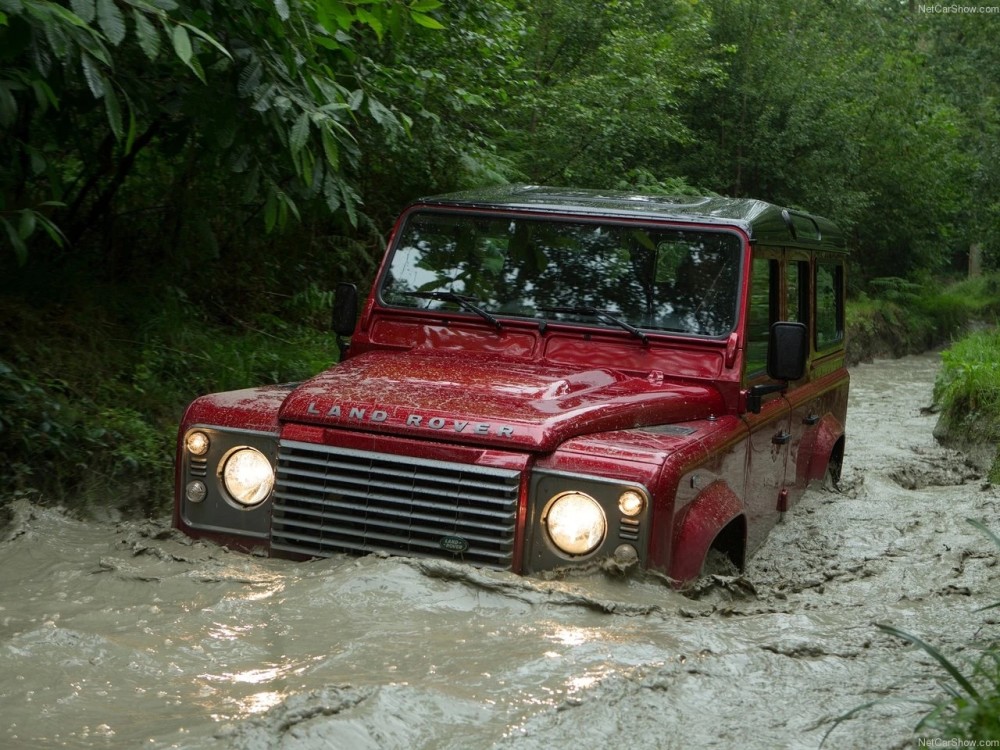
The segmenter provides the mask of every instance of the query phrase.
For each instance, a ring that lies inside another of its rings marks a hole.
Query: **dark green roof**
[[[418,205],[509,210],[526,210],[585,216],[609,216],[687,222],[739,227],[754,241],[768,244],[795,245],[843,251],[845,246],[843,233],[834,223],[821,217],[758,200],[707,196],[690,196],[672,197],[625,192],[559,188],[525,185],[505,185],[423,198],[417,201]]]

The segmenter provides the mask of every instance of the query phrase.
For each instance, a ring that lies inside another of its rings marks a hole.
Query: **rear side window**
[[[809,263],[805,261],[788,261],[786,265],[786,285],[785,320],[796,322],[808,323],[809,313]]]
[[[839,264],[821,262],[816,265],[815,287],[816,291],[816,350],[832,347],[844,340],[844,316],[843,309],[844,281],[843,266]]]

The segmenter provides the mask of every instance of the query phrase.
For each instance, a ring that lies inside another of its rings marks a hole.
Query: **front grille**
[[[341,448],[293,441],[280,441],[272,517],[271,549],[322,557],[341,552],[366,553],[380,551],[401,555],[455,558],[478,565],[511,569],[520,478],[519,471]]]

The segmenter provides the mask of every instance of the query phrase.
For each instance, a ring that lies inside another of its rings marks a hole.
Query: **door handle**
[[[772,437],[772,443],[778,445],[782,445],[788,443],[792,437],[791,433],[787,432],[782,432],[777,434]]]
[[[809,426],[813,426],[817,424],[821,419],[820,415],[814,414],[810,414],[802,419],[802,423]]]

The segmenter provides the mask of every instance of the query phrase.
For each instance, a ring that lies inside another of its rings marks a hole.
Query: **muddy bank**
[[[884,302],[880,305],[872,306],[848,303],[846,358],[849,367],[861,363],[870,363],[878,359],[893,359],[916,355],[947,345],[960,328],[976,325],[970,322],[963,324],[950,320],[938,320],[909,308]]]
[[[963,519],[979,517],[995,528],[1000,497],[958,453],[939,448],[931,433],[936,417],[920,412],[929,402],[937,359],[926,356],[854,367],[843,491],[812,490],[775,531],[743,576],[707,577],[683,595],[654,578],[597,573],[549,582],[444,563],[378,557],[338,558],[303,564],[248,557],[178,537],[163,519],[150,522],[78,521],[57,510],[18,505],[0,543],[0,715],[3,747],[294,748],[479,748],[679,747],[815,748],[832,728],[826,747],[915,747],[920,706],[887,701],[834,728],[834,719],[868,700],[937,695],[935,665],[922,653],[879,632],[874,623],[890,623],[920,635],[960,659],[972,657],[976,643],[995,633],[998,613],[973,611],[1000,598],[1000,571],[993,548]]]

